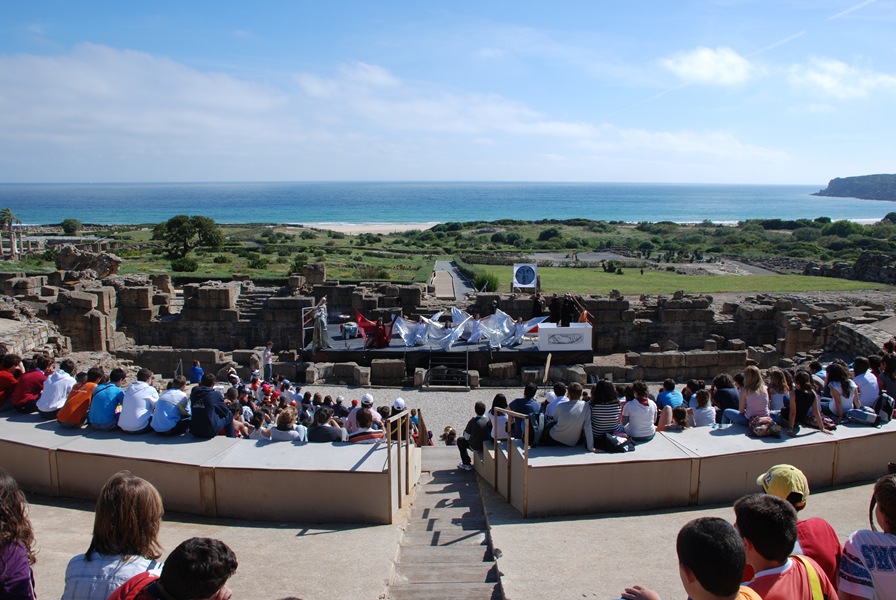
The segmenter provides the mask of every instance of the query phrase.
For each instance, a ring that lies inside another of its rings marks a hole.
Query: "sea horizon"
[[[162,222],[178,214],[204,215],[222,224],[291,224],[324,228],[326,224],[355,225],[437,224],[452,221],[494,221],[504,219],[527,221],[580,218],[634,223],[644,221],[703,222],[730,224],[749,219],[812,219],[823,216],[872,223],[896,208],[887,201],[812,196],[825,185],[776,184],[524,182],[470,181],[304,181],[298,182],[10,183],[0,183],[0,207],[9,207],[25,225],[56,224],[70,217],[91,225],[138,225]]]

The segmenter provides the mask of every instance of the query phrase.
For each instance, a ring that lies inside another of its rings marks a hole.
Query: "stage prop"
[[[543,352],[558,351],[592,350],[592,326],[588,323],[572,323],[567,327],[561,327],[554,323],[540,323],[538,333],[538,349]]]

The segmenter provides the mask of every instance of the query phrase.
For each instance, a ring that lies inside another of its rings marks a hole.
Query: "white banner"
[[[536,288],[537,284],[537,264],[514,264],[513,269],[513,278],[512,287],[517,288]]]

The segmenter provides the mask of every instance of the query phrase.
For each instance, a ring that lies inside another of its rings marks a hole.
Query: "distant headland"
[[[813,194],[814,196],[845,197],[874,200],[896,201],[896,174],[875,174],[832,179],[826,188]]]

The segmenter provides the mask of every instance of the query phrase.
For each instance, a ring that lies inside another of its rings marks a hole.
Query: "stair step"
[[[400,564],[442,563],[455,561],[466,562],[486,561],[491,562],[493,558],[491,552],[487,546],[479,546],[460,545],[456,546],[445,546],[439,547],[437,552],[426,546],[400,546],[399,559]]]
[[[499,584],[465,583],[448,584],[439,583],[435,584],[401,584],[388,587],[386,594],[386,600],[431,600],[435,598],[450,598],[454,600],[499,600],[503,598]]]
[[[496,583],[498,580],[496,563],[477,563],[407,564],[398,564],[393,581],[397,584],[408,583]]]

